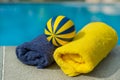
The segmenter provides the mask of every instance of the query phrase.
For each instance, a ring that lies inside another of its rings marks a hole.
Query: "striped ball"
[[[50,18],[47,23],[45,29],[45,31],[44,32],[47,37],[47,40],[51,42],[53,45],[57,46],[61,46],[71,41],[72,41],[72,40],[74,37],[76,33],[74,23],[68,18],[64,16],[57,16]]]

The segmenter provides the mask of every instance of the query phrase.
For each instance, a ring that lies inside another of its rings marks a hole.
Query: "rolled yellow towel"
[[[75,40],[63,46],[56,49],[54,53],[54,58],[56,62],[60,67],[65,74],[69,76],[74,76],[78,75],[82,73],[87,73],[93,70],[100,61],[107,56],[112,49],[116,44],[118,40],[118,37],[116,32],[113,28],[106,24],[102,22],[93,22],[88,24],[76,35]]]

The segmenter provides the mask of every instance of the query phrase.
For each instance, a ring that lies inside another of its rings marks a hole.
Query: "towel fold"
[[[107,56],[112,49],[116,44],[118,40],[117,34],[116,34],[115,30],[111,29],[113,28],[104,23],[100,22],[92,22],[84,27],[76,36],[73,42],[71,42],[63,46],[56,49],[54,53],[54,58],[56,62],[60,67],[65,74],[69,76],[74,76],[78,75],[82,73],[87,73],[93,70],[100,61]]]
[[[53,56],[53,53],[55,49],[55,48],[52,44],[48,42],[45,35],[44,34],[40,36],[30,42],[25,42],[25,43],[21,45],[16,48],[16,54],[18,59],[25,64],[30,65],[37,66],[37,68],[43,68],[48,66],[53,63],[54,60],[52,54]]]

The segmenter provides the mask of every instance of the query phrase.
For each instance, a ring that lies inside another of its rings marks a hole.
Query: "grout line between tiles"
[[[5,46],[3,46],[3,59],[2,70],[2,80],[4,80],[4,69],[5,57]]]

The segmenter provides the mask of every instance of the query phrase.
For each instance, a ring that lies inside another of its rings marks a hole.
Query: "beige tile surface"
[[[0,80],[2,80],[2,63],[3,55],[2,57],[3,53],[3,48],[4,47],[0,46]]]
[[[5,57],[4,74],[4,80],[120,80],[120,75],[119,77],[120,71],[120,47],[117,46],[116,48],[112,50],[112,51],[107,58],[102,61],[91,73],[83,75],[80,75],[76,77],[69,77],[64,74],[59,68],[56,64],[54,64],[47,68],[43,69],[37,69],[37,68],[32,66],[28,66],[23,64],[16,58],[15,51],[15,47],[6,47],[5,51],[6,53],[5,52]]]

